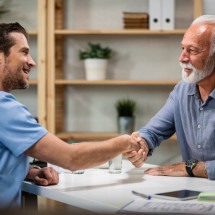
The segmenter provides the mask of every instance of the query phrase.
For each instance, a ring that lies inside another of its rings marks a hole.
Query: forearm
[[[136,147],[132,147],[131,141],[131,137],[127,135],[118,137],[107,140],[100,142],[85,142],[77,144],[72,145],[71,147],[77,148],[72,151],[76,151],[76,152],[73,157],[73,168],[77,169],[82,168],[88,168],[90,167],[99,165],[110,160],[114,157],[125,152],[139,149]],[[83,158],[84,156],[84,159],[80,159],[81,157]]]
[[[85,142],[78,144],[68,144],[56,137],[56,136],[49,133],[45,136],[39,141],[26,151],[27,155],[62,167],[68,169],[73,170],[87,168],[99,165],[111,159],[119,154],[126,152],[126,151],[139,150],[139,147],[135,140],[129,135],[124,135],[104,141],[96,142]]]

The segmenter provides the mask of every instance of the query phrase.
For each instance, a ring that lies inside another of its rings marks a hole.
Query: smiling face
[[[183,38],[182,43],[182,52],[179,58],[180,64],[182,68],[182,76],[183,80],[189,83],[197,83],[202,80],[203,80],[211,74],[214,70],[214,56],[210,54],[212,32],[214,31],[214,26],[213,26],[209,24],[202,25],[204,24],[194,24],[188,29]]]
[[[3,91],[10,92],[11,90],[18,89],[25,89],[29,87],[29,73],[31,69],[32,68],[36,65],[30,54],[30,51],[27,39],[26,38],[22,33],[12,32],[14,33],[10,33],[10,35],[13,39],[15,43],[14,44],[10,49],[9,53],[10,54],[6,56],[4,53],[0,53],[0,89],[5,90]]]

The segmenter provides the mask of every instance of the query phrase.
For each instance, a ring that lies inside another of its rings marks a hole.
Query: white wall
[[[26,28],[26,30],[31,31],[36,31],[37,29],[37,0],[11,0],[3,1],[5,0],[0,0],[0,7],[4,1],[5,3],[6,1],[6,8],[10,9],[9,13],[4,14],[0,19],[1,22],[18,22]],[[22,90],[18,91],[18,90],[13,92],[17,99],[28,106],[29,109],[33,116],[37,116],[37,87],[35,86],[31,86],[29,90]],[[35,61],[36,63],[37,61],[37,37],[35,36],[30,36],[29,45],[30,43],[30,51],[31,55]],[[30,77],[32,79],[37,79],[37,68],[31,70]]]

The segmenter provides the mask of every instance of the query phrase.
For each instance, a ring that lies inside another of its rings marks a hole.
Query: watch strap
[[[194,169],[198,162],[198,160],[194,159],[189,159],[191,160],[187,160],[185,163],[185,166],[186,170],[189,175],[189,176],[194,177],[195,177],[195,176],[192,170]]]
[[[186,170],[189,175],[189,176],[194,177],[196,176],[194,175],[192,170],[191,167],[186,166]]]

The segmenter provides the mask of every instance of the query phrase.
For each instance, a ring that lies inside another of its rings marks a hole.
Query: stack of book
[[[149,14],[145,12],[123,12],[123,16],[124,28],[127,29],[148,29],[149,27]]]

